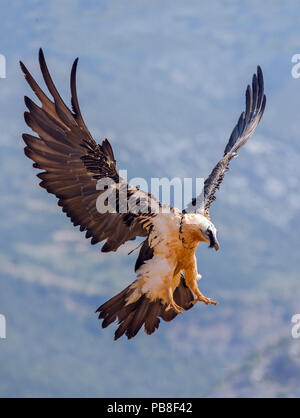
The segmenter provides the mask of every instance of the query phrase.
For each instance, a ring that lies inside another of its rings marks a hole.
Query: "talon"
[[[210,298],[206,298],[206,296],[203,301],[207,306],[209,304],[216,305],[219,303],[215,301]]]
[[[182,314],[182,311],[180,306],[176,304],[173,304],[172,307],[175,311],[177,314]]]
[[[209,304],[212,304],[216,306],[217,304],[218,306],[218,302],[213,300],[209,298]]]
[[[166,311],[168,311],[172,308],[177,314],[182,314],[182,311],[180,306],[174,303],[170,303],[166,308]]]
[[[204,297],[205,296],[201,297],[199,296],[193,301],[192,302],[193,305],[197,303],[198,301],[201,302],[205,303],[206,305],[211,304],[216,306],[217,304],[218,306],[218,302],[215,301],[210,298]]]

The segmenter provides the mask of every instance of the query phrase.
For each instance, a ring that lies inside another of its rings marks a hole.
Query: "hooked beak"
[[[217,242],[215,242],[214,247],[217,252],[219,249],[219,243]]]
[[[219,243],[216,237],[213,233],[212,231],[208,231],[209,239],[210,243],[209,248],[215,248],[216,251],[220,250],[219,249]]]

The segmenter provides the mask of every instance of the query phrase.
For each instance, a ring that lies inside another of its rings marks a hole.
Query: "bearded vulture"
[[[259,65],[252,79],[252,88],[248,85],[246,92],[246,106],[232,132],[222,157],[204,182],[204,191],[202,200],[195,197],[184,211],[161,204],[153,195],[144,192],[126,182],[118,173],[112,147],[106,138],[101,145],[96,143],[85,124],[79,106],[76,89],[76,72],[78,57],[74,62],[70,75],[71,109],[67,107],[57,90],[49,72],[42,49],[39,53],[40,68],[51,98],[44,93],[21,61],[20,65],[26,80],[41,103],[41,107],[25,96],[25,103],[28,109],[24,115],[26,124],[39,136],[35,136],[25,133],[21,136],[26,144],[25,155],[34,161],[33,167],[43,170],[36,175],[41,179],[40,186],[57,197],[58,204],[70,219],[74,226],[80,226],[80,231],[85,231],[86,238],[91,238],[91,245],[105,241],[100,251],[105,252],[115,251],[128,240],[133,240],[137,237],[144,237],[135,266],[136,280],[121,292],[99,307],[97,312],[104,328],[117,320],[119,325],[115,333],[115,341],[124,334],[130,339],[135,336],[143,325],[146,333],[151,335],[159,326],[160,318],[169,322],[184,310],[192,308],[197,301],[217,305],[215,301],[204,296],[198,288],[197,280],[202,277],[198,273],[195,252],[199,242],[208,242],[211,248],[219,249],[216,229],[209,216],[209,209],[230,162],[253,134],[264,112],[266,101],[262,71]],[[114,193],[117,204],[115,211],[99,212],[97,208],[97,199],[102,193],[106,193],[107,198]],[[144,209],[138,211],[120,210],[120,193],[125,190],[125,202],[133,199]],[[96,182],[105,178],[111,180],[112,184],[99,191]]]

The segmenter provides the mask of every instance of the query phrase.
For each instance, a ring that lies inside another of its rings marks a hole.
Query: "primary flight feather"
[[[74,226],[80,226],[80,231],[85,231],[92,244],[103,242],[102,252],[115,251],[128,240],[133,240],[137,237],[145,237],[135,265],[136,280],[125,289],[97,309],[103,328],[117,320],[119,325],[115,333],[115,340],[124,334],[129,338],[134,337],[143,325],[147,334],[153,333],[159,327],[160,318],[169,321],[184,310],[189,310],[198,300],[207,304],[217,304],[213,300],[204,296],[198,288],[197,279],[201,277],[198,273],[195,252],[200,241],[207,242],[215,249],[219,249],[216,229],[209,217],[209,208],[222,181],[232,158],[237,157],[237,151],[244,145],[254,132],[263,114],[266,102],[262,70],[257,66],[257,74],[253,74],[252,87],[248,86],[246,92],[246,107],[232,133],[221,159],[204,182],[204,198],[198,195],[183,211],[163,205],[153,196],[127,183],[118,173],[112,148],[107,138],[100,145],[95,142],[84,122],[79,106],[76,88],[76,71],[78,59],[74,62],[71,72],[70,83],[72,109],[68,108],[59,94],[51,78],[42,49],[39,50],[39,60],[41,72],[52,99],[43,92],[22,62],[19,63],[28,83],[40,101],[41,107],[25,96],[25,103],[28,109],[24,115],[26,123],[39,137],[23,133],[23,139],[26,143],[25,154],[34,161],[33,167],[44,170],[37,175],[41,180],[40,185],[58,198],[58,204],[71,220]],[[116,202],[114,210],[105,212],[98,211],[97,202],[99,196],[105,197],[107,203],[113,195]],[[99,182],[109,180],[108,185],[102,189],[97,186]],[[132,202],[138,203],[138,211],[132,209]],[[126,211],[124,208],[124,192]]]

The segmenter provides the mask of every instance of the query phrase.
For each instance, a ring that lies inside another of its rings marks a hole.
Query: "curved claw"
[[[216,306],[217,304],[218,306],[218,302],[211,299],[212,298],[207,298],[208,301],[204,303],[209,304],[211,304]]]
[[[217,304],[218,306],[218,302],[215,301],[210,298],[204,297],[206,296],[200,297],[201,296],[197,297],[194,301],[191,302],[194,304],[196,304],[198,301],[201,302],[205,303],[206,305],[211,304],[216,306]]]
[[[174,302],[175,303],[169,303],[169,304],[166,309],[166,311],[170,310],[171,308],[178,314],[182,314],[182,308]]]

